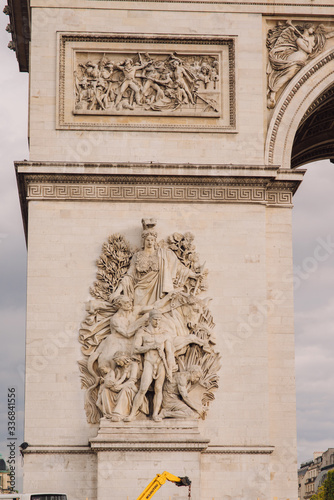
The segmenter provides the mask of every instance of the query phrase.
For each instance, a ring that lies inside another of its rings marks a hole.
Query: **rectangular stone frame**
[[[235,74],[235,37],[213,36],[142,35],[132,34],[93,34],[71,33],[58,33],[58,83],[56,128],[70,130],[117,130],[124,131],[201,132],[236,133],[236,97]],[[115,114],[114,115],[98,113],[78,114],[73,113],[75,100],[74,89],[74,75],[77,54],[81,52],[109,53],[113,51],[124,52],[129,51],[134,53],[138,52],[138,46],[143,53],[158,49],[165,53],[209,54],[213,52],[219,55],[221,62],[221,112],[219,117],[187,116],[157,116],[139,115],[135,116]]]

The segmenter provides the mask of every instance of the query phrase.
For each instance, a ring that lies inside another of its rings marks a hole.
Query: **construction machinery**
[[[183,477],[178,477],[166,471],[161,474],[157,474],[155,478],[153,479],[139,496],[136,500],[150,500],[153,496],[167,480],[176,484],[176,486],[188,486],[189,490],[188,499],[192,498],[191,497],[191,481],[187,476]]]

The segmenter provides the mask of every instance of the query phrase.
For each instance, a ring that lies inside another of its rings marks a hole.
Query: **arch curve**
[[[265,148],[265,163],[271,165],[280,165],[282,169],[287,169],[291,168],[291,155],[294,139],[298,128],[304,116],[315,101],[329,88],[334,85],[334,48],[332,47],[328,50],[323,52],[315,59],[309,62],[291,81],[283,92],[278,101],[269,125]]]

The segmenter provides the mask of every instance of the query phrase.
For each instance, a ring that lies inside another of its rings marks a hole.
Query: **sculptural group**
[[[86,390],[85,405],[88,422],[97,424],[102,416],[114,422],[120,421],[129,422],[135,419],[151,418],[157,422],[165,418],[204,418],[218,381],[219,355],[214,350],[213,318],[208,308],[209,299],[202,300],[199,296],[206,288],[207,271],[199,264],[191,233],[181,234],[175,233],[166,240],[158,243],[154,219],[143,220],[142,249],[134,252],[122,235],[112,235],[103,247],[103,252],[98,262],[97,280],[91,290],[94,299],[87,303],[87,316],[79,331],[84,359],[79,361],[83,386]]]
[[[117,54],[112,54],[113,60],[104,55],[98,60],[92,58],[78,63],[75,73],[75,93],[76,97],[75,112],[103,112],[112,114],[133,113],[143,113],[160,114],[168,112],[176,113],[184,111],[219,114],[219,60],[217,55],[181,56],[174,53],[162,55],[139,53],[123,58]]]

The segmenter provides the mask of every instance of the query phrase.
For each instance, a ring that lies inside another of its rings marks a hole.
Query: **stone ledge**
[[[206,454],[256,454],[267,455],[272,454],[275,448],[274,446],[230,446],[208,445],[209,440],[204,439],[200,441],[187,442],[173,441],[165,442],[159,441],[143,442],[137,442],[130,440],[126,442],[109,441],[107,442],[91,440],[91,446],[50,446],[44,445],[38,446],[29,446],[29,448],[23,451],[23,455],[36,454],[94,454],[99,451],[146,451],[150,452],[159,451],[189,451],[200,452]]]
[[[101,419],[100,428],[98,434],[95,438],[90,439],[91,448],[95,451],[117,451],[121,450],[144,451],[167,451],[171,450],[186,451],[202,451],[206,449],[209,443],[209,439],[202,438],[199,431],[198,425],[198,421],[188,421],[180,419],[165,419],[160,422],[156,422],[144,420],[135,421],[130,423],[120,422],[114,423],[104,418]]]
[[[92,449],[88,446],[64,446],[58,445],[60,446],[46,445],[33,445],[22,451],[22,455],[31,454],[93,454]]]
[[[292,197],[302,181],[305,171],[282,170],[278,166],[270,167],[264,165],[211,165],[173,164],[95,163],[47,162],[15,162],[24,225],[27,230],[28,201],[78,201],[144,203],[204,203],[208,204],[227,203],[252,203],[292,208]]]
[[[203,451],[203,453],[208,454],[269,454],[273,453],[275,446],[221,446],[209,445],[206,450]]]

